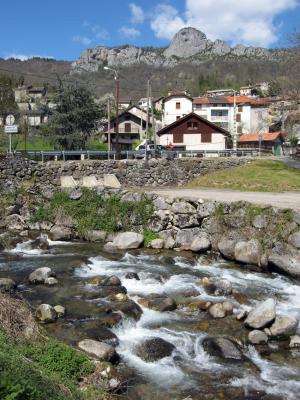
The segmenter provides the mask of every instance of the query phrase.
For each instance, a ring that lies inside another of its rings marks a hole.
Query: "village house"
[[[192,112],[176,120],[172,123],[165,126],[160,130],[157,133],[159,144],[164,146],[171,147],[176,151],[189,151],[195,150],[199,151],[214,150],[225,150],[229,144],[230,138],[228,131],[200,116]]]
[[[269,120],[268,103],[263,99],[257,99],[244,96],[236,96],[236,110],[234,107],[234,96],[212,96],[192,97],[184,93],[177,93],[171,94],[163,100],[163,114],[162,125],[166,126],[178,120],[189,113],[193,112],[206,119],[218,125],[224,129],[233,132],[236,118],[236,124],[237,134],[267,132],[269,131]]]
[[[283,144],[285,140],[286,135],[281,132],[270,132],[272,133],[250,134],[245,134],[239,137],[238,142],[238,148],[255,148],[259,149],[259,146],[263,152],[267,152],[276,155],[283,155]]]
[[[133,106],[123,111],[120,115],[118,119],[119,135],[119,144],[121,150],[132,150],[134,145],[140,140],[145,137],[146,127],[146,113],[137,106]],[[112,118],[110,122],[110,134],[108,123],[104,129],[107,143],[110,142],[110,146],[108,147],[112,150],[115,150],[116,138],[116,118]],[[151,121],[149,121],[149,130],[152,126]]]

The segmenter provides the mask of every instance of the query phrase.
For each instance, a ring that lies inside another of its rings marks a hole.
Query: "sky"
[[[1,3],[0,46],[0,57],[5,58],[13,57],[23,59],[35,56],[46,57],[64,60],[75,60],[85,48],[100,45],[109,47],[127,44],[161,47],[167,45],[178,30],[186,26],[192,26],[204,32],[210,40],[221,39],[232,45],[239,43],[256,46],[271,47],[280,47],[288,45],[288,36],[295,29],[300,29],[300,0],[132,0],[55,0],[47,1],[27,0],[12,0]]]

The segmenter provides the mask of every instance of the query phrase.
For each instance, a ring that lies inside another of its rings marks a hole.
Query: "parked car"
[[[152,143],[148,144],[147,145],[147,157],[149,158],[160,157],[163,151],[167,151],[167,148],[164,146],[160,145],[156,145],[156,153],[155,150],[155,145]],[[145,156],[145,151],[146,147],[145,144],[140,144],[136,149],[135,153],[135,157],[138,158],[144,158]]]

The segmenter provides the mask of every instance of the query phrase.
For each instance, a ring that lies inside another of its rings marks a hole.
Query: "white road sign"
[[[5,128],[5,133],[10,134],[14,134],[18,133],[18,125],[5,125],[4,130]]]
[[[14,124],[15,120],[15,119],[14,115],[11,114],[7,116],[5,121],[6,123],[6,125],[12,126]]]

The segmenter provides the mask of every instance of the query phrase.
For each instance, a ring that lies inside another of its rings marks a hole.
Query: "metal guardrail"
[[[227,157],[236,156],[240,157],[251,156],[259,156],[259,149],[254,148],[252,149],[240,149],[234,150],[230,149],[224,150],[201,150],[181,151],[159,150],[161,151],[148,150],[146,155],[150,158],[165,158],[169,159],[180,158],[199,158],[216,156],[217,157]],[[79,150],[37,150],[16,150],[13,154],[25,156],[24,155],[41,158],[43,162],[47,158],[54,157],[55,160],[61,159],[65,161],[67,159],[72,159],[72,157],[79,157],[82,159],[89,159],[94,158],[112,160],[116,159],[116,151]],[[137,151],[120,151],[121,159],[141,159],[145,157],[145,150],[139,150]]]

